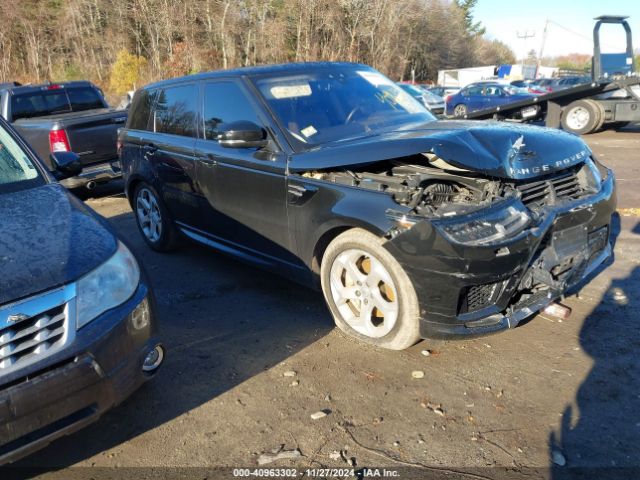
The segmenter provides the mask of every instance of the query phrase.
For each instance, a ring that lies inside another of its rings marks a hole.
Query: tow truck
[[[591,82],[505,105],[484,109],[469,113],[463,118],[480,120],[489,119],[520,122],[544,121],[547,127],[560,128],[576,134],[588,134],[604,128],[619,129],[632,122],[640,121],[640,81],[634,59],[631,28],[626,20],[627,16],[604,15],[595,18],[596,22],[593,31],[594,52],[592,62]],[[619,53],[601,53],[600,29],[603,24],[620,24],[626,32],[626,51]]]

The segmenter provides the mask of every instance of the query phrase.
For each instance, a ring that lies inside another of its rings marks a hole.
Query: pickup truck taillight
[[[63,128],[58,130],[51,130],[49,133],[49,143],[51,152],[66,152],[71,151],[70,146],[66,132]]]

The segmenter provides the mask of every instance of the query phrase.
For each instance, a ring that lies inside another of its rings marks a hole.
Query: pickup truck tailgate
[[[117,130],[125,125],[127,117],[127,111],[108,108],[103,108],[24,119],[20,119],[13,123],[14,126],[31,145],[43,161],[51,168],[48,158],[50,153],[49,138],[49,131],[65,129],[71,151],[80,155],[83,165],[87,166],[110,161],[117,158]]]
[[[80,155],[83,165],[98,163],[117,158],[117,130],[125,125],[127,117],[126,111],[111,111],[106,113],[102,110],[89,110],[80,115],[76,113],[72,114],[74,118],[61,118],[61,127],[66,130],[71,150]]]

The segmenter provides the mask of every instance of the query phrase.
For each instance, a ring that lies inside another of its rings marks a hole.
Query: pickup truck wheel
[[[462,104],[459,104],[455,106],[454,111],[454,117],[459,118],[464,118],[467,114],[467,109],[466,105]]]
[[[393,256],[382,246],[383,240],[364,230],[356,228],[346,231],[334,239],[326,249],[321,265],[321,282],[324,295],[337,327],[350,336],[367,343],[380,347],[396,350],[405,349],[419,341],[419,307],[415,290],[405,271]]]
[[[173,250],[177,244],[177,232],[173,221],[170,217],[169,213],[155,189],[147,183],[141,183],[135,189],[133,206],[136,220],[139,229],[146,243],[154,250],[161,252]]]
[[[569,104],[564,110],[561,119],[562,128],[567,131],[580,135],[591,133],[597,128],[601,118],[600,112],[597,105],[588,100],[578,100]]]

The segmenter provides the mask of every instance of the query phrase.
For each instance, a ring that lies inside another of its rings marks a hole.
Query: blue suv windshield
[[[44,183],[36,167],[25,152],[2,125],[0,125],[0,194],[14,191]]]
[[[389,129],[405,128],[410,125],[435,121],[435,117],[413,97],[379,72],[364,68],[360,69],[321,70],[298,74],[271,74],[254,80],[258,89],[282,127],[292,138],[294,144],[302,148],[344,140],[374,135]]]

